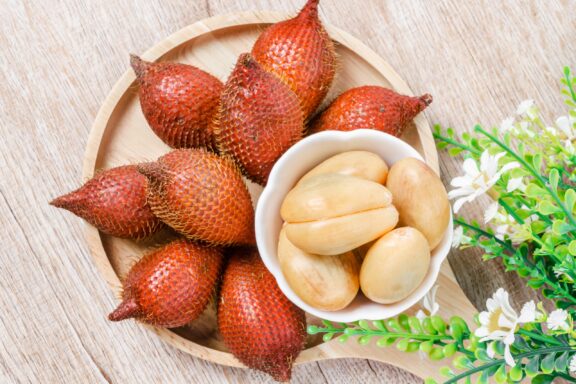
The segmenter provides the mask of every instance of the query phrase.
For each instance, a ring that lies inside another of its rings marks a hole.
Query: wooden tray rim
[[[216,30],[243,25],[272,23],[286,19],[290,15],[271,11],[254,11],[214,16],[194,23],[174,33],[145,52],[141,57],[146,60],[155,61],[176,47],[202,35]],[[85,181],[94,175],[96,165],[101,149],[101,142],[108,125],[109,120],[121,98],[135,80],[135,76],[129,68],[115,84],[100,108],[90,131],[84,158],[82,176]],[[382,74],[397,92],[409,95],[414,94],[406,83],[387,62],[358,39],[346,32],[329,24],[324,24],[332,39],[354,52]],[[167,329],[161,329],[141,323],[147,328],[175,347],[194,356],[216,363],[234,367],[246,367],[229,353],[220,351],[203,346],[186,339]],[[111,288],[117,293],[121,283],[112,266],[104,249],[99,231],[95,227],[86,224],[86,238],[95,264]],[[374,358],[368,348],[352,355],[345,347],[339,346],[337,341],[333,340],[304,350],[295,362],[297,364],[327,359],[348,357],[357,358]],[[425,160],[439,174],[438,156],[435,147],[430,126],[423,115],[419,115],[415,121]],[[395,365],[395,361],[377,359]],[[399,367],[411,370],[404,364],[398,364]]]

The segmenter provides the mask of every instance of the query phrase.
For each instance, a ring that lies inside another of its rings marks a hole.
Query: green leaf
[[[553,383],[555,376],[551,375],[542,375],[542,374],[533,378],[531,382],[533,384],[548,384]]]
[[[436,316],[431,316],[430,319],[432,325],[436,332],[440,334],[445,334],[446,332],[446,328],[447,326],[444,320],[439,316],[435,315]]]
[[[420,320],[416,317],[414,316],[410,316],[412,317],[409,317],[408,321],[410,328],[414,330],[415,333],[423,333],[423,331]]]
[[[423,342],[422,342],[419,347],[419,350],[423,352],[428,354],[430,353],[432,349],[434,344],[433,341],[429,341],[431,340]]]
[[[574,230],[576,230],[576,228],[562,220],[554,220],[552,226],[552,230],[555,234],[559,235],[563,235]]]
[[[445,357],[449,358],[451,357],[457,352],[458,348],[456,343],[450,343],[452,344],[448,344],[443,347],[443,352],[445,356]]]
[[[439,369],[439,373],[444,377],[449,378],[453,377],[455,375],[453,371],[448,366],[444,366]]]
[[[315,325],[309,325],[307,328],[307,333],[311,335],[314,335],[318,333],[319,331],[319,327]]]
[[[545,356],[542,360],[540,366],[543,373],[547,374],[551,373],[554,369],[555,359],[555,353],[550,353]]]
[[[535,198],[541,198],[547,194],[546,190],[535,184],[531,183],[527,185],[525,192],[528,197]]]
[[[561,209],[551,202],[546,200],[543,200],[538,204],[537,209],[541,214],[546,215],[551,215],[553,214],[561,211]]]
[[[401,339],[396,345],[396,347],[399,351],[406,352],[408,348],[409,342],[407,339]]]
[[[441,348],[433,348],[429,354],[429,358],[434,361],[440,360],[444,358],[444,356],[443,352]]]
[[[479,348],[474,353],[476,358],[481,361],[490,361],[492,360],[488,355],[486,351],[486,350]]]
[[[567,209],[572,212],[576,203],[576,190],[572,189],[568,189],[565,194],[564,198],[564,202]]]
[[[488,384],[489,376],[488,371],[483,371],[479,378],[478,377],[477,383],[480,384]]]
[[[384,324],[385,323],[381,320],[376,320],[372,322],[374,326],[377,329],[381,331],[388,331],[388,330]]]
[[[411,342],[408,344],[408,348],[406,350],[407,353],[411,353],[415,352],[419,350],[420,342]]]
[[[458,155],[464,151],[462,148],[458,147],[452,147],[448,150],[448,154],[453,157]]]
[[[431,321],[429,317],[427,317],[422,320],[422,327],[426,332],[427,333],[432,335],[436,334],[436,331],[432,325]]]
[[[530,359],[526,365],[525,366],[525,372],[528,377],[532,377],[536,376],[539,372],[539,356],[537,355]]]
[[[394,337],[382,337],[377,341],[376,345],[381,348],[390,346],[391,345],[398,339]]]
[[[460,355],[453,359],[453,366],[458,369],[474,369],[474,365],[469,358],[464,355]]]
[[[518,381],[522,380],[523,374],[522,368],[521,364],[516,364],[515,366],[511,368],[508,374],[510,380],[514,381]]]
[[[539,153],[538,153],[533,157],[532,162],[533,166],[535,169],[535,170],[539,172],[541,169],[543,156]]]
[[[359,322],[358,320],[358,326],[363,329],[366,330],[371,330],[371,328],[368,322],[369,321],[364,320],[360,320]]]
[[[495,381],[499,384],[506,383],[507,381],[506,365],[504,364],[502,364],[498,369],[494,375],[494,377]]]
[[[334,334],[332,333],[325,333],[323,336],[323,341],[326,342],[330,341],[333,338]]]
[[[568,352],[563,352],[560,356],[556,358],[555,365],[555,370],[561,372],[565,372],[568,364],[568,360],[569,356]]]
[[[358,338],[358,343],[363,346],[369,344],[370,341],[372,337],[372,335],[365,335]]]
[[[572,256],[576,256],[576,240],[574,240],[570,242],[568,247],[568,251]]]
[[[550,187],[551,187],[553,191],[557,191],[558,187],[558,184],[560,177],[558,170],[554,168],[554,169],[551,170],[549,174],[549,179]]]
[[[396,318],[392,318],[388,320],[387,319],[386,325],[393,330],[400,333],[403,332],[402,328]]]
[[[343,335],[339,336],[337,340],[341,343],[345,343],[349,338],[349,336],[347,335]]]
[[[406,314],[402,314],[398,316],[398,321],[401,327],[405,330],[409,332],[411,332],[411,331],[409,323],[409,318]]]

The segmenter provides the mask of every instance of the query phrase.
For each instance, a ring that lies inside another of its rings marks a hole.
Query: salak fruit
[[[118,321],[130,318],[135,318],[149,324],[159,327],[172,328],[182,326],[199,317],[206,307],[216,290],[219,277],[223,264],[223,253],[221,249],[217,248],[202,246],[188,240],[181,239],[172,242],[157,250],[146,255],[131,268],[123,283],[122,302],[109,316],[110,321]]]
[[[210,124],[217,110],[219,100],[223,87],[222,82],[210,74],[194,66],[177,63],[164,62],[156,63],[147,62],[131,54],[131,65],[137,76],[137,80],[140,85],[139,92],[141,107],[145,117],[151,127],[160,139],[173,148],[182,148],[203,147],[214,149],[214,138],[210,128]]]
[[[140,164],[137,169],[149,179],[148,202],[156,216],[173,229],[191,239],[198,240],[215,245],[254,244],[254,213],[250,195],[239,170],[232,160],[217,155],[202,149],[179,149],[171,152],[159,158],[157,162]]]
[[[306,333],[305,313],[289,301],[280,290],[275,279],[266,268],[261,260],[256,249],[234,249],[224,274],[218,311],[218,321],[219,329],[225,344],[235,357],[247,366],[270,374],[276,381],[289,381],[291,374],[292,364],[305,345]]]
[[[50,204],[57,207],[65,209],[84,219],[102,232],[116,237],[138,239],[146,238],[156,232],[162,227],[162,223],[153,213],[146,200],[148,180],[139,173],[135,165],[127,165],[100,172],[78,189],[70,193],[54,199]]]
[[[265,185],[273,165],[285,151],[302,138],[304,130],[304,119],[298,99],[290,89],[273,75],[267,72],[248,54],[242,54],[225,86],[221,99],[220,110],[214,126],[219,152],[231,155],[236,161],[247,177],[258,184]]]
[[[309,0],[296,17],[270,26],[260,35],[252,49],[252,55],[262,66],[267,71],[273,73],[286,83],[299,97],[306,118],[314,112],[327,94],[334,78],[336,57],[333,43],[319,19],[318,12],[318,6],[319,0]]]
[[[418,97],[413,97],[401,95],[389,89],[377,86],[364,86],[348,90],[335,99],[328,108],[315,119],[311,126],[311,134],[327,130],[349,131],[360,128],[375,129],[399,137],[410,122],[432,102],[432,96],[428,94]]]

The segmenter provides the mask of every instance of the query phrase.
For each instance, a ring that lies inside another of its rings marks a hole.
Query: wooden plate
[[[97,116],[91,131],[84,160],[83,177],[89,180],[95,171],[125,164],[153,160],[170,150],[157,138],[148,126],[140,109],[133,71],[128,69],[108,95]],[[142,57],[149,61],[164,60],[188,63],[208,71],[224,81],[233,67],[239,54],[248,51],[259,34],[267,25],[287,18],[287,15],[269,12],[253,12],[213,17],[193,24],[175,33],[146,52]],[[386,86],[404,94],[413,94],[408,86],[386,62],[361,42],[347,33],[332,26],[326,26],[330,35],[336,42],[340,62],[338,75],[327,101],[349,88],[369,84]],[[368,358],[394,364],[423,377],[437,374],[437,365],[427,360],[422,361],[413,355],[401,353],[392,348],[384,350],[373,346],[360,346],[352,341],[344,345],[334,341],[323,343],[319,337],[309,337],[307,348],[297,359],[297,364],[325,359],[348,357]],[[217,332],[213,306],[200,318],[187,327],[171,330],[147,327],[172,345],[197,357],[228,366],[243,366],[225,348]],[[121,285],[119,277],[124,276],[132,263],[149,249],[163,240],[162,236],[148,243],[137,243],[100,234],[94,227],[87,226],[87,240],[96,264],[111,287],[118,293]],[[447,263],[439,279],[439,300],[444,316],[456,314],[470,318],[476,312],[457,284]],[[422,154],[430,166],[439,171],[437,154],[429,124],[421,114],[403,138]],[[249,184],[254,200],[258,197],[261,188]],[[309,318],[311,324],[319,319]]]

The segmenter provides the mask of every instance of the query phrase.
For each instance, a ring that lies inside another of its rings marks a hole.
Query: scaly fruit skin
[[[306,118],[314,112],[327,94],[334,78],[335,72],[336,55],[333,43],[320,21],[318,15],[318,6],[319,0],[309,0],[295,18],[274,24],[265,30],[260,36],[253,47],[252,54],[256,61],[260,63],[265,70],[275,74],[293,90],[299,98]]]
[[[210,123],[217,111],[219,99],[224,85],[217,78],[193,66],[183,64],[166,62],[154,63],[144,61],[132,54],[131,64],[137,76],[137,80],[140,85],[139,93],[142,110],[150,126],[160,139],[173,148],[181,148],[204,147],[211,149],[215,148],[213,133],[210,127]]]
[[[238,168],[230,159],[216,155],[203,149],[180,149],[171,152],[159,158],[157,162],[140,164],[137,169],[149,179],[148,201],[154,213],[165,223],[180,233],[191,239],[198,240],[215,245],[254,244],[254,211],[249,193]]]
[[[65,209],[84,219],[102,232],[116,237],[136,239],[142,239],[150,236],[163,227],[162,223],[153,213],[146,199],[148,182],[146,178],[139,173],[135,165],[127,165],[103,171],[97,174],[78,189],[68,194],[55,199],[50,204],[57,207]]]
[[[268,373],[277,381],[289,381],[291,374],[292,364],[305,345],[306,333],[306,322],[304,312],[289,301],[280,290],[275,279],[266,268],[256,249],[238,249],[233,251],[224,274],[218,313],[218,323],[220,332],[227,347],[240,361],[249,367]]]
[[[172,328],[182,326],[197,318],[203,312],[216,290],[219,277],[223,264],[223,254],[222,249],[202,246],[188,240],[179,239],[145,256],[132,267],[123,283],[122,303],[109,316],[110,321],[118,321],[130,318],[135,318],[149,324],[159,327]]]
[[[413,97],[401,95],[389,89],[377,86],[363,86],[346,91],[333,101],[331,105],[313,121],[310,134],[328,130],[349,131],[362,128],[375,129],[399,137],[410,122],[433,101],[429,93],[419,97]]]
[[[219,150],[233,157],[247,177],[258,184],[265,185],[273,165],[285,151],[302,138],[304,130],[304,120],[297,96],[284,84],[273,75],[267,72],[248,54],[244,54],[239,57],[238,63],[227,82],[221,99],[220,110],[214,126]]]

